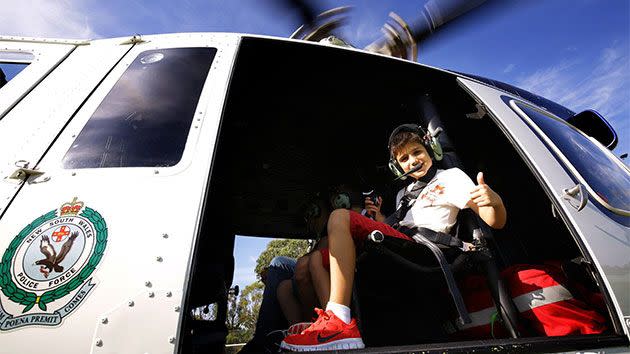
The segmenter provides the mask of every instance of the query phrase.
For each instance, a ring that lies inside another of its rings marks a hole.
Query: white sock
[[[326,311],[330,310],[331,311],[340,319],[346,323],[347,324],[349,324],[351,320],[351,311],[349,307],[344,305],[329,301],[326,307]]]

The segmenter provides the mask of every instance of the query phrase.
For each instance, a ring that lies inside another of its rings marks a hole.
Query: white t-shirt
[[[452,168],[447,170],[438,170],[433,178],[422,191],[416,200],[412,201],[411,208],[400,222],[400,226],[415,227],[422,227],[441,232],[448,233],[455,223],[459,210],[467,207],[466,205],[470,199],[470,193],[475,186],[474,182],[462,171],[457,168]],[[397,194],[396,204],[399,205],[402,197],[404,193],[404,189]],[[416,184],[413,183],[405,188],[410,192]]]

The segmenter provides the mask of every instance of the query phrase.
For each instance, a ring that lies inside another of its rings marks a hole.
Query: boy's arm
[[[506,210],[502,200],[499,195],[495,192],[484,182],[483,173],[479,172],[477,176],[478,185],[470,192],[471,200],[466,204],[476,213],[491,227],[497,229],[503,228],[506,222],[507,216]]]

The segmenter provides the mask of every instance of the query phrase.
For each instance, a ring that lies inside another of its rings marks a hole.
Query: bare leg
[[[328,224],[328,232],[330,259],[330,274],[331,284],[329,301],[348,306],[350,305],[351,299],[352,286],[354,278],[355,262],[356,254],[354,241],[351,236],[350,229],[350,215],[347,209],[336,209],[331,213]]]
[[[322,256],[320,252],[316,250],[309,259],[309,267],[313,285],[321,306],[325,307],[329,300],[330,296],[330,274],[324,267],[322,261]]]
[[[311,253],[299,258],[297,262],[294,275],[295,284],[297,287],[297,293],[299,297],[299,303],[301,304],[302,320],[309,321],[312,317],[313,313],[313,309],[317,304],[317,296],[313,287],[309,266]]]
[[[300,305],[296,298],[294,297],[293,292],[291,279],[282,281],[278,286],[277,291],[277,298],[283,313],[289,324],[290,325],[297,323],[301,321],[301,310]]]

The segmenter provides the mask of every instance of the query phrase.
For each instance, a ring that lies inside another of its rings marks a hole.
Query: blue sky
[[[253,272],[256,265],[256,261],[260,253],[265,249],[267,244],[272,240],[268,238],[237,236],[235,242],[235,265],[233,285],[238,284],[243,290],[243,288],[256,280],[256,274]]]
[[[493,15],[467,22],[467,26],[449,30],[420,48],[420,61],[429,65],[476,74],[504,81],[529,90],[565,105],[575,111],[591,108],[600,111],[613,125],[622,139],[616,153],[630,152],[630,2],[626,0],[561,0],[537,1],[516,0]],[[183,0],[173,1],[109,0],[4,0],[0,10],[0,34],[47,37],[99,38],[145,34],[176,32],[219,31],[288,36],[300,24],[297,16],[280,6],[281,0]],[[410,22],[416,17],[425,0],[347,0],[320,0],[315,2],[321,10],[343,5],[354,5],[353,16],[344,36],[357,46],[363,46],[380,37],[380,28],[391,10]]]
[[[630,150],[630,0],[566,0],[530,1],[520,0],[492,16],[466,21],[467,25],[448,30],[420,48],[420,62],[434,66],[485,76],[513,84],[558,102],[575,111],[591,108],[600,112],[610,121],[620,137],[620,144],[614,152],[618,155]],[[40,37],[85,38],[102,38],[143,34],[179,32],[234,32],[264,34],[286,37],[300,24],[297,18],[280,6],[278,0],[155,0],[151,1],[129,0],[3,0],[0,9],[0,34]],[[380,37],[380,28],[391,10],[410,22],[416,17],[425,0],[354,0],[344,1],[322,0],[317,2],[321,10],[343,5],[354,5],[353,16],[343,35],[352,43],[361,47]],[[247,239],[237,239],[238,255],[235,277],[245,284],[254,277],[247,270],[267,241]]]

